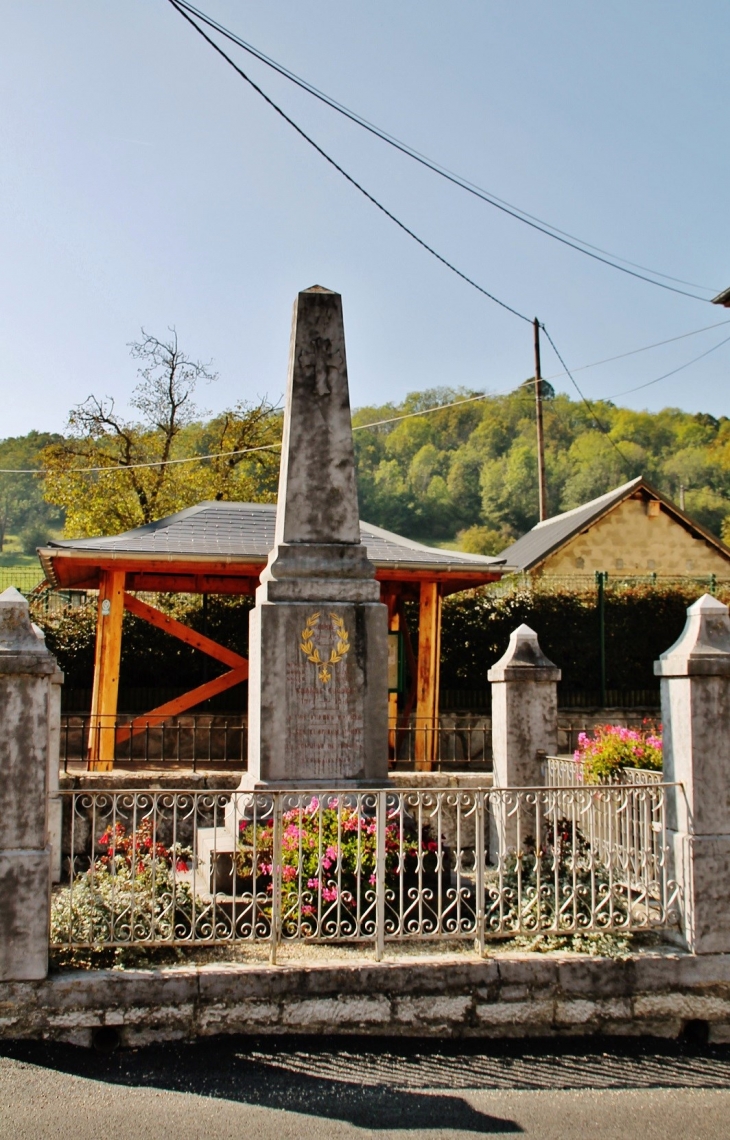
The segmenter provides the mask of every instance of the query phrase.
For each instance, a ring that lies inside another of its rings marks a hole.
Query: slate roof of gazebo
[[[116,535],[93,538],[50,541],[38,552],[44,572],[51,585],[62,587],[83,583],[94,586],[88,579],[94,565],[107,568],[122,563],[140,572],[147,562],[160,573],[160,566],[174,564],[182,571],[191,563],[201,567],[215,563],[215,572],[235,576],[258,576],[274,544],[276,506],[272,504],[206,501],[150,524]],[[430,547],[361,521],[362,540],[381,577],[393,577],[393,572],[404,571],[404,576],[429,574],[434,577],[462,575],[487,581],[500,577],[506,567],[504,557],[488,557]]]

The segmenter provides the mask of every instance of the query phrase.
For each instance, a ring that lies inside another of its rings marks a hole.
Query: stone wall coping
[[[208,770],[200,772],[189,770],[128,771],[96,772],[61,772],[59,776],[60,791],[108,791],[119,792],[132,791],[139,792],[161,790],[202,791],[234,791],[239,787],[242,771],[227,769],[222,771]]]
[[[0,674],[29,675],[50,675],[55,680],[55,675],[60,672],[55,658],[48,651],[40,650],[36,652],[16,652],[4,650],[0,650]],[[61,672],[60,679],[64,676]]]
[[[730,1041],[730,954],[695,955],[663,947],[613,959],[566,953],[540,954],[507,952],[480,959],[452,953],[429,958],[413,955],[379,962],[342,960],[285,962],[275,967],[264,963],[218,963],[123,970],[60,970],[42,981],[0,983],[0,1038],[50,1038],[89,1046],[95,1027],[116,1026],[125,1045],[232,1033],[295,1034],[377,1034],[443,1037],[486,1036],[550,1036],[605,1033],[679,1035],[687,1020],[706,1019],[712,1041]]]

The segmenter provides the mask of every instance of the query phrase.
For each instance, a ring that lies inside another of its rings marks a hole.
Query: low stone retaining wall
[[[0,983],[0,1037],[59,1040],[89,1047],[98,1035],[99,1043],[133,1045],[217,1035],[364,1034],[444,1038],[615,1035],[678,1037],[689,1023],[706,1023],[710,1042],[730,1042],[730,955],[691,955],[671,952],[642,952],[623,960],[592,958],[568,954],[501,954],[483,961],[458,955],[376,962],[298,962],[274,967],[258,964],[228,964],[121,971],[61,971],[40,982]]]

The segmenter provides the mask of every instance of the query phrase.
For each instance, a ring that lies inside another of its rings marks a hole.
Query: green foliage
[[[504,531],[498,531],[485,526],[475,525],[458,533],[457,542],[459,550],[469,553],[484,555],[496,555],[502,551],[509,542],[509,538]]]
[[[31,537],[37,537],[43,531],[40,541],[44,541],[51,530],[60,526],[63,521],[63,512],[43,499],[43,481],[34,474],[0,474],[0,553],[4,547],[9,533],[23,532],[21,539],[22,548],[28,553],[35,554],[35,546],[29,551]],[[14,469],[40,469],[42,465],[41,453],[45,448],[59,444],[62,440],[61,435],[31,431],[25,436],[8,438],[0,441],[0,467]]]
[[[443,605],[441,687],[448,690],[488,690],[487,670],[505,652],[512,631],[523,621],[536,631],[544,651],[563,671],[562,689],[596,691],[599,681],[599,657],[597,596],[594,588],[573,592],[567,589],[549,591],[519,583],[510,590],[493,591],[488,587],[446,598]],[[700,586],[623,585],[609,581],[606,593],[606,639],[608,687],[620,689],[656,689],[652,662],[678,638],[686,621],[686,609],[703,591]],[[127,612],[124,617],[121,671],[121,687],[193,687],[202,681],[203,655]],[[43,628],[48,645],[65,673],[65,690],[92,688],[96,608],[92,603],[83,609],[45,614],[40,606],[33,606],[33,619]],[[252,598],[213,596],[208,599],[206,621],[199,596],[162,594],[153,603],[186,624],[247,657],[248,653],[248,620]],[[408,603],[408,622],[415,643],[417,631],[417,608]],[[210,660],[210,678],[223,669]]]
[[[599,624],[596,588],[573,591],[567,589],[547,590],[537,581],[534,586],[517,583],[511,590],[483,588],[472,593],[457,594],[445,599],[443,607],[441,684],[444,689],[488,689],[487,670],[505,651],[511,634],[523,621],[536,631],[545,654],[562,669],[562,687],[574,690],[596,690],[600,681]],[[608,688],[653,690],[657,685],[652,663],[679,637],[686,620],[686,609],[704,590],[698,585],[625,585],[609,580],[606,595],[606,655]],[[412,632],[418,626],[415,616],[412,624]]]
[[[501,548],[537,523],[537,470],[533,391],[529,383],[506,396],[492,396],[458,407],[355,432],[361,515],[370,522],[425,540],[447,540],[478,527],[505,535]],[[544,403],[549,514],[571,509],[642,473],[676,501],[683,485],[687,511],[716,534],[730,534],[730,421],[668,408],[655,414],[618,408],[609,403],[597,403],[596,412],[611,438],[602,433],[583,404],[559,394]],[[445,388],[410,394],[401,404],[359,409],[352,420],[358,426],[476,395],[471,390]]]
[[[51,960],[54,965],[97,966],[120,964],[133,947],[115,947],[109,944],[148,940],[165,943],[190,932],[194,915],[194,899],[189,884],[178,876],[187,872],[193,859],[192,851],[177,844],[169,848],[153,839],[151,822],[144,820],[134,833],[128,834],[123,824],[110,825],[98,841],[105,853],[91,862],[87,871],[76,877],[70,886],[61,888],[53,895],[51,911]],[[79,948],[71,947],[72,942],[88,944]]]
[[[113,399],[92,396],[69,413],[70,436],[50,444],[41,455],[46,471],[44,497],[66,511],[66,533],[75,537],[110,534],[140,526],[207,499],[255,501],[274,501],[278,476],[281,418],[265,399],[257,405],[238,404],[205,423],[193,403],[194,388],[202,380],[216,379],[201,362],[192,360],[179,348],[174,331],[168,343],[146,334],[141,342],[131,345],[131,355],[142,362],[138,371],[139,381],[130,401],[137,418],[125,419],[115,409]],[[198,462],[177,462],[201,455],[215,456]]]
[[[534,836],[526,836],[519,851],[507,855],[500,877],[495,873],[492,887],[488,894],[487,929],[489,929],[491,908],[495,927],[502,923],[520,933],[539,937],[548,932],[556,934],[572,926],[585,929],[594,924],[608,926],[610,922],[620,928],[629,924],[629,915],[626,887],[613,881],[607,868],[595,853],[581,829],[569,818],[560,818],[546,823],[540,843]],[[494,908],[488,907],[490,897]]]

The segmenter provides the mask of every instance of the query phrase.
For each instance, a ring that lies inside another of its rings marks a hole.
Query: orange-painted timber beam
[[[222,646],[210,638],[194,630],[145,602],[126,592],[124,596],[124,605],[127,610],[157,628],[175,637],[194,648],[198,649],[233,669],[248,668],[248,660],[235,652]]]
[[[129,724],[117,729],[116,740],[118,744],[128,741],[130,737],[143,732],[149,726],[156,726],[171,718],[184,712],[193,707],[242,682],[248,678],[248,662],[241,658],[245,662],[244,666],[232,670],[178,697],[155,708],[149,712],[133,719]]]
[[[116,730],[116,743],[123,743],[146,729],[147,725],[158,725],[247,679],[249,669],[247,659],[198,632],[129,593],[124,592],[124,608],[143,620],[228,666],[230,671],[200,686],[133,719],[129,724]]]

